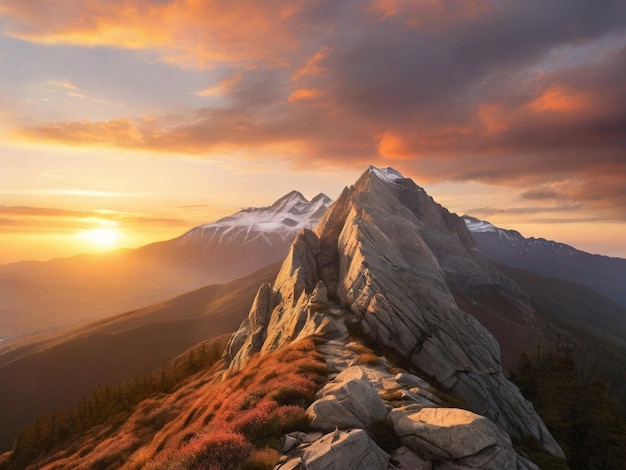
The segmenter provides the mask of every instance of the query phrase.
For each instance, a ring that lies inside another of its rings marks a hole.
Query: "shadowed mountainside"
[[[526,238],[516,231],[499,228],[490,223],[468,216],[463,216],[479,251],[495,262],[515,268],[533,271],[545,276],[571,281],[592,288],[604,296],[626,307],[626,259],[587,253],[565,244],[540,238]]]

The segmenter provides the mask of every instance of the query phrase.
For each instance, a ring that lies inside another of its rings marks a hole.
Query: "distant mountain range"
[[[526,238],[516,231],[499,228],[488,222],[465,215],[463,218],[479,251],[492,260],[511,267],[533,271],[546,276],[575,282],[589,287],[626,307],[626,259],[617,258],[587,253],[565,244],[538,238]]]
[[[292,191],[267,207],[247,208],[215,222],[197,227],[174,239],[151,244],[137,249],[94,255],[82,255],[43,262],[27,261],[0,266],[0,342],[56,329],[142,307],[209,284],[227,282],[281,259],[286,255],[291,242],[300,229],[313,227],[332,201],[322,193],[308,201],[300,192]]]

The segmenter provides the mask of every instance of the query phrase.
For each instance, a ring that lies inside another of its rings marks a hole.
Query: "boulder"
[[[377,446],[373,440],[361,429],[344,431],[337,431],[327,434],[317,441],[313,443],[303,451],[302,462],[307,470],[387,470],[389,461],[389,455]]]
[[[396,408],[390,412],[395,431],[404,445],[419,455],[427,458],[450,463],[455,468],[470,468],[493,469],[516,468],[517,456],[512,448],[510,439],[496,425],[486,418],[466,410],[446,408],[425,408],[417,412],[409,413]]]
[[[316,401],[308,408],[307,413],[311,419],[312,428],[328,431],[336,429],[359,428],[368,429],[374,422],[386,419],[387,411],[375,388],[364,378],[350,378],[346,381],[342,380],[342,373],[337,376],[334,382],[325,387],[323,391],[326,395]]]

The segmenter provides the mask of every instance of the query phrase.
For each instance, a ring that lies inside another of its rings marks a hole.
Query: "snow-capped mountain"
[[[488,222],[467,215],[463,218],[479,251],[492,260],[511,267],[530,270],[546,276],[562,279],[579,283],[591,288],[626,307],[626,260],[587,253],[566,244],[539,238],[526,238],[516,231],[499,228]]]
[[[299,191],[292,191],[269,206],[257,208],[246,208],[234,214],[221,219],[215,222],[199,226],[191,230],[178,239],[177,243],[184,245],[191,244],[205,246],[210,246],[215,244],[234,243],[243,246],[251,244],[266,244],[270,247],[291,243],[297,232],[303,228],[312,229],[333,201],[321,192],[309,202]]]
[[[280,260],[287,254],[290,244],[301,229],[310,229],[314,227],[332,202],[330,198],[320,193],[309,201],[300,192],[292,191],[268,206],[245,208],[238,212],[214,222],[196,227],[175,239],[154,245],[153,249],[163,252],[163,256],[203,274],[204,284],[233,279]]]

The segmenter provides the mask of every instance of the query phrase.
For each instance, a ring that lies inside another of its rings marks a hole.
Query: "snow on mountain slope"
[[[488,222],[479,220],[468,216],[464,216],[464,221],[470,232],[495,232],[499,230],[495,226]]]
[[[370,164],[369,171],[370,173],[374,173],[378,178],[386,182],[395,183],[400,180],[404,179],[403,175],[399,172],[391,167],[383,168],[378,168]]]
[[[279,199],[270,206],[257,208],[246,208],[232,215],[221,219],[213,223],[203,225],[195,228],[183,235],[178,242],[184,245],[191,243],[207,244],[228,242],[243,245],[255,242],[265,242],[270,246],[292,241],[298,231],[304,228],[312,229],[333,201],[321,192],[309,202],[299,191],[292,191]]]

